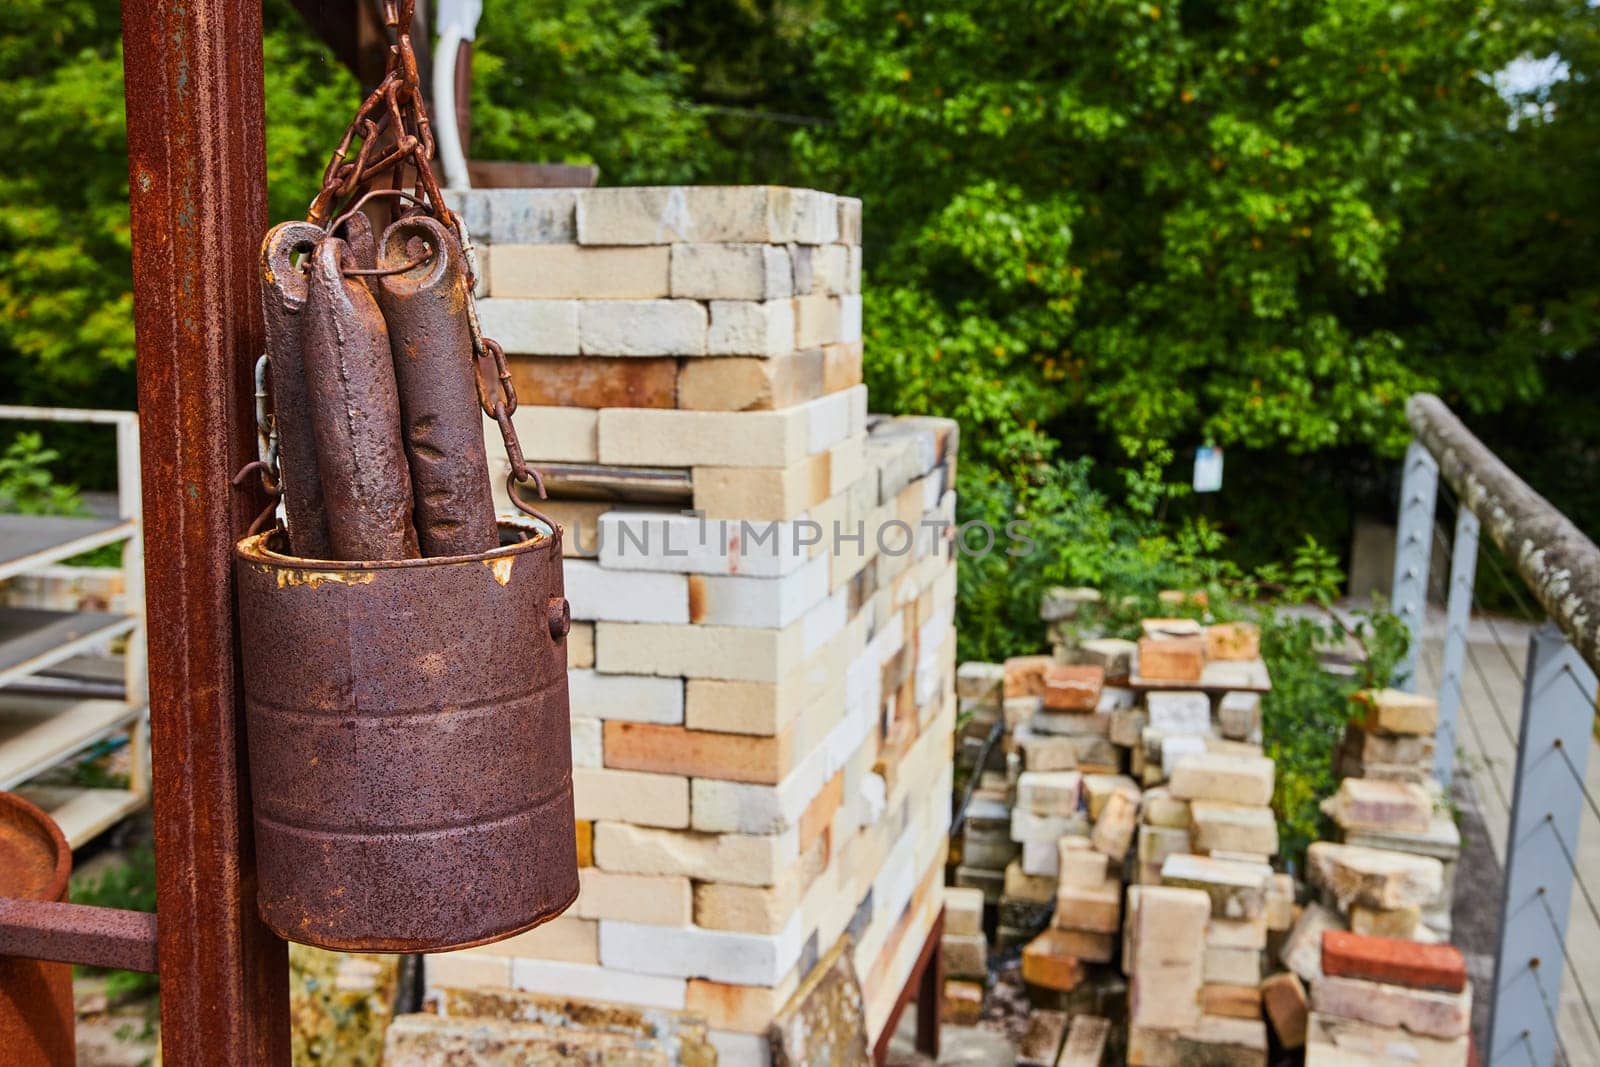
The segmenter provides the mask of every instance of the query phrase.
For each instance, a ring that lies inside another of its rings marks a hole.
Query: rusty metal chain
[[[518,406],[502,346],[483,335],[473,294],[478,278],[477,256],[464,220],[447,205],[431,167],[435,144],[423,96],[411,34],[416,0],[384,0],[384,22],[393,39],[384,77],[357,110],[324,170],[321,187],[309,206],[306,220],[330,233],[374,197],[393,196],[410,202],[412,210],[433,215],[456,236],[465,260],[468,317],[478,395],[485,415],[497,422],[511,469],[507,491],[515,507],[544,521],[550,520],[520,499],[516,487],[532,483],[541,499],[547,496],[541,474],[526,462],[511,417]],[[263,402],[257,404],[260,457],[239,474],[260,470],[264,490],[275,499],[282,491],[277,465],[276,430]],[[433,252],[432,248],[403,266],[387,270],[345,270],[348,275],[377,276],[403,272],[423,263]],[[486,361],[494,370],[495,384],[487,387],[482,373]],[[408,165],[414,172],[413,192],[402,189]],[[258,391],[264,391],[265,356],[257,369]],[[390,188],[374,187],[384,177],[390,180]],[[351,147],[359,137],[360,144],[352,160]]]

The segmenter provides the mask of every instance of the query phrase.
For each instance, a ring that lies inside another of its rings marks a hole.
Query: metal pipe
[[[1415,436],[1437,460],[1441,473],[1463,506],[1476,515],[1498,548],[1511,560],[1528,588],[1589,666],[1600,671],[1600,549],[1554,506],[1525,483],[1471,433],[1437,396],[1417,393],[1408,401],[1407,416]]]
[[[234,541],[267,503],[263,493],[231,489],[231,476],[255,456],[252,368],[263,344],[256,253],[267,229],[260,4],[213,0],[173,4],[126,0],[123,9],[136,338],[147,555],[154,819],[156,839],[163,1058],[168,1067],[289,1067],[287,949],[258,919],[248,786],[241,766],[242,716],[231,570]]]

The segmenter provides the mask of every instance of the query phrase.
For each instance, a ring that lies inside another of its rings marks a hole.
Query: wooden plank
[[[60,516],[0,515],[0,581],[48,565],[105,545],[128,539],[135,534],[137,526],[135,520]]]
[[[142,793],[129,789],[96,789],[60,786],[29,786],[18,790],[19,794],[43,808],[59,826],[71,847],[77,849],[117,823],[145,806],[147,799]]]
[[[137,620],[129,615],[88,612],[67,612],[28,608],[0,607],[0,686],[5,686],[16,680],[43,670],[133,629]]]
[[[8,789],[37,775],[124,727],[143,713],[141,708],[110,700],[66,700],[48,697],[23,697],[0,694],[0,789]]]

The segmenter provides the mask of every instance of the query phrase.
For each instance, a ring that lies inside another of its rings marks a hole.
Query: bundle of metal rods
[[[426,213],[403,215],[375,239],[367,216],[355,210],[328,231],[306,222],[283,223],[269,232],[262,249],[263,300],[284,518],[292,554],[308,558],[358,561],[463,555],[489,551],[498,545],[467,309],[471,297],[464,255],[452,232]]]
[[[475,280],[470,240],[461,221],[445,203],[431,168],[434,144],[423,100],[411,38],[415,0],[384,0],[385,20],[393,38],[385,77],[361,104],[330,160],[306,221],[282,223],[267,234],[260,254],[267,351],[257,375],[262,458],[256,464],[270,493],[281,496],[290,552],[303,558],[364,561],[477,554],[499,546],[479,410],[497,421],[511,461],[513,481],[541,484],[522,458],[510,418],[517,404],[501,349],[479,332],[472,292]],[[369,214],[388,208],[395,220],[377,236]],[[495,382],[485,385],[478,367],[492,361]],[[409,176],[414,192],[400,188]]]

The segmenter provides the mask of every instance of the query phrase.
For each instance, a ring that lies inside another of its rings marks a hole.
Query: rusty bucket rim
[[[378,571],[411,569],[485,562],[546,549],[557,541],[561,529],[553,523],[548,526],[535,521],[501,516],[496,519],[497,527],[512,530],[523,536],[521,540],[486,552],[461,555],[390,560],[352,561],[325,560],[302,557],[276,551],[268,546],[269,540],[285,533],[281,526],[239,539],[235,546],[235,554],[241,559],[255,563],[301,570],[332,571]]]
[[[0,791],[0,810],[8,809],[24,817],[40,831],[42,836],[48,838],[55,851],[54,868],[46,894],[36,899],[52,902],[64,899],[71,874],[73,855],[71,847],[59,826],[50,815],[36,804],[13,792]]]

